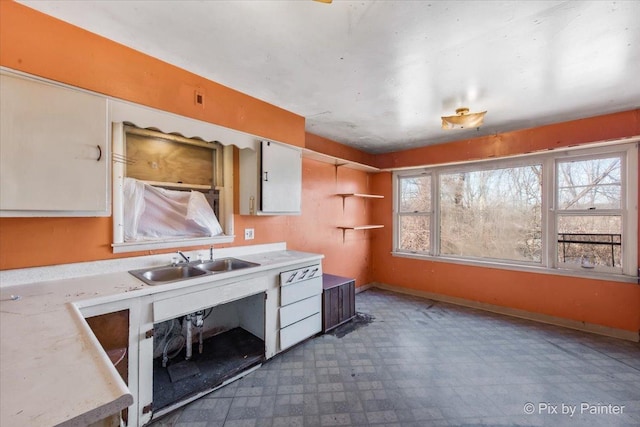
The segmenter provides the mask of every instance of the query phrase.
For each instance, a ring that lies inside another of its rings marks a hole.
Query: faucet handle
[[[190,259],[189,257],[185,255],[182,251],[177,251],[177,254],[187,263],[189,263]]]

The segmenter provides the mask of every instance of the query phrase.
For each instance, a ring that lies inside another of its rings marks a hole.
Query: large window
[[[440,205],[440,253],[446,255],[455,255],[541,263],[541,209],[542,199],[541,176],[542,166],[537,164],[527,166],[460,172],[445,172],[439,175]]]
[[[557,247],[558,265],[570,268],[585,268],[616,272],[622,272],[622,241],[624,201],[622,195],[622,165],[624,157],[620,154],[598,158],[575,159],[558,161],[556,166],[557,188],[556,194],[558,243]]]
[[[443,166],[395,172],[396,186],[395,253],[471,263],[478,262],[517,268],[542,268],[580,271],[584,274],[610,273],[637,276],[637,235],[638,153],[636,143],[525,156],[519,158]]]
[[[429,253],[431,244],[431,195],[432,191],[431,186],[431,176],[426,174],[415,176],[405,176],[399,181],[400,187],[400,199],[398,223],[399,229],[399,247],[403,250],[422,253]]]

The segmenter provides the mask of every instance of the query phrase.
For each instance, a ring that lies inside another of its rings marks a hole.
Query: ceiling
[[[332,5],[309,0],[197,1],[36,0],[19,2],[222,84],[305,117],[307,131],[371,153],[382,153],[637,108],[640,104],[640,1],[333,1]],[[474,112],[487,110],[484,125],[478,129],[442,130],[440,116],[451,115],[462,105]]]

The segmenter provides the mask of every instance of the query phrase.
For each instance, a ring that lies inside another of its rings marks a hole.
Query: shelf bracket
[[[336,185],[338,182],[338,169],[339,167],[347,165],[349,163],[343,163],[335,162],[334,165],[335,179]]]

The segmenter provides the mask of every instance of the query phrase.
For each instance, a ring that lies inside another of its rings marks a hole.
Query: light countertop
[[[205,283],[322,259],[322,255],[283,250],[269,250],[264,252],[239,247],[218,251],[216,258],[232,256],[260,264],[261,266],[158,286],[148,286],[126,271],[158,265],[158,256],[138,257],[133,265],[131,259],[123,259],[119,270],[117,260],[76,264],[70,271],[75,272],[85,264],[85,272],[100,271],[96,264],[109,263],[109,268],[102,267],[102,274],[84,275],[0,287],[0,426],[23,426],[86,425],[105,418],[132,404],[133,397],[82,317],[79,308],[199,285]],[[48,276],[46,268],[39,268],[34,277]],[[59,267],[50,267],[52,277],[70,275],[53,271]],[[12,280],[6,274],[2,281]],[[274,245],[262,245],[270,249],[274,249]]]

